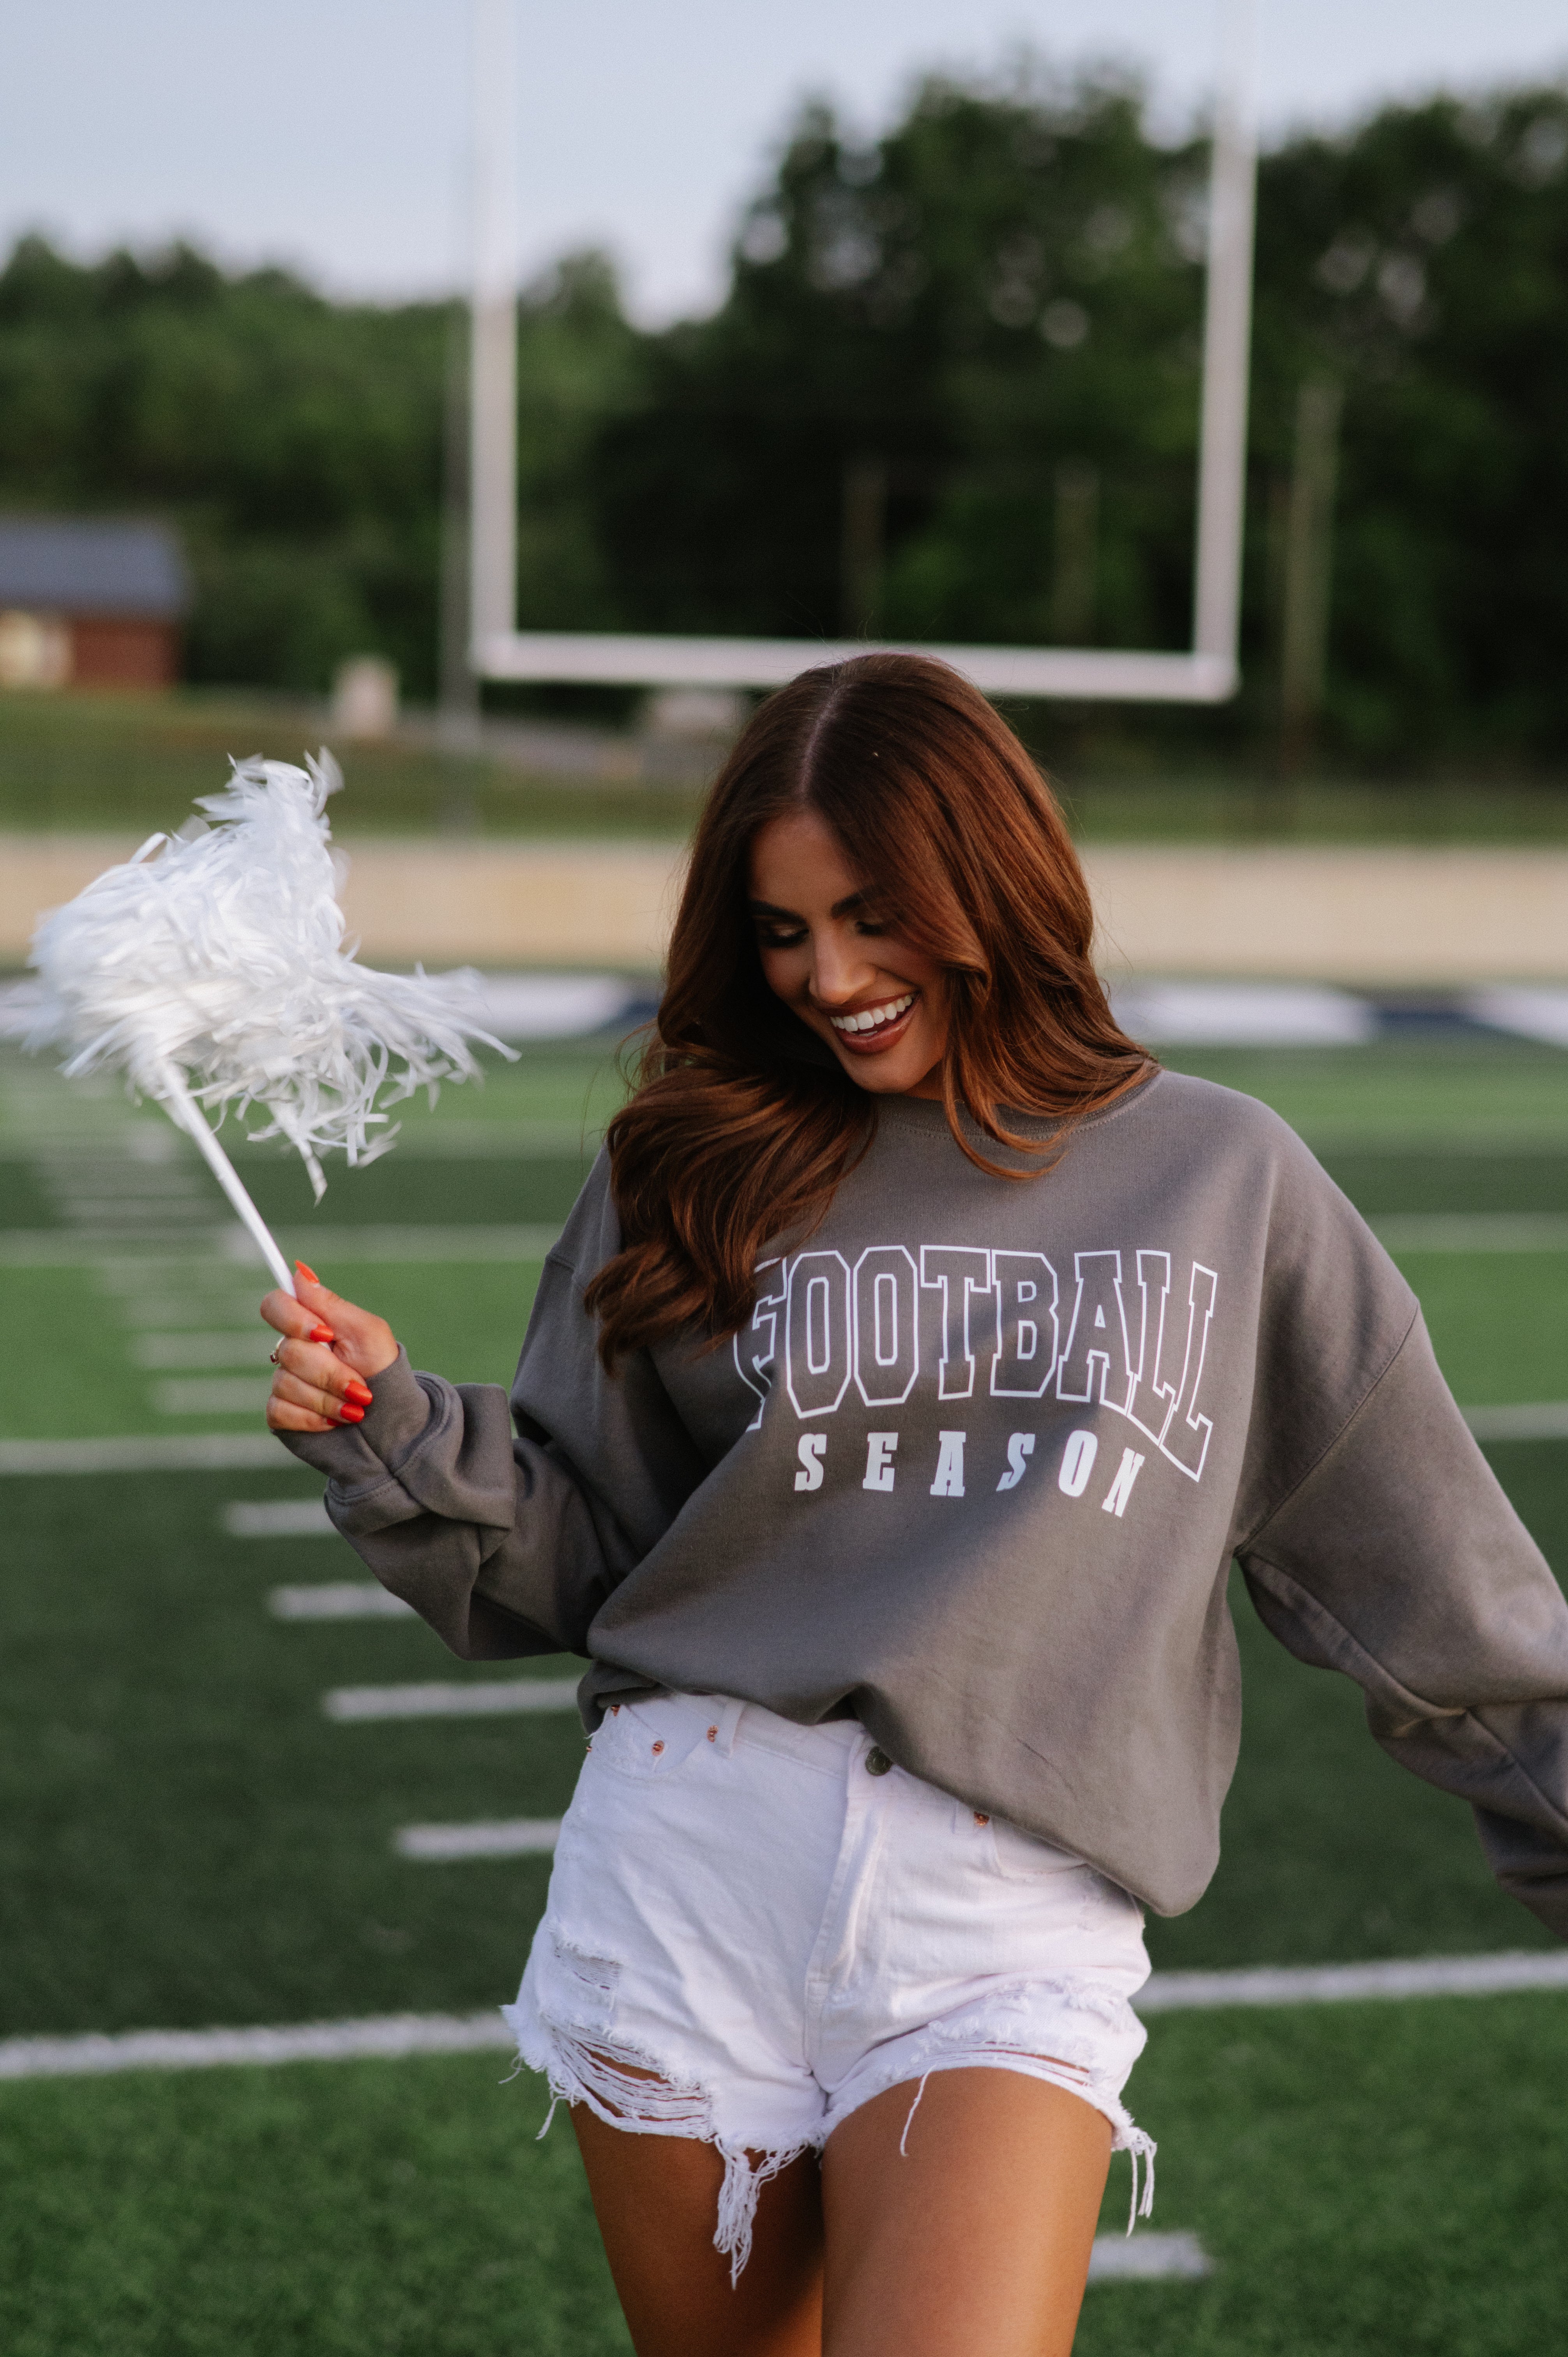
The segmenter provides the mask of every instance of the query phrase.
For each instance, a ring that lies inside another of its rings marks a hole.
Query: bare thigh
[[[1015,2072],[981,2068],[933,2073],[911,2122],[916,2083],[897,2087],[865,2105],[834,2132],[822,2160],[800,2158],[760,2190],[751,2257],[736,2287],[713,2240],[724,2163],[711,2144],[611,2127],[582,2105],[571,2111],[601,2233],[637,2357],[1068,2357],[1072,2344],[1111,2152],[1111,2125],[1081,2099]]]
[[[833,2357],[1069,2357],[1075,2332],[1113,2137],[1109,2121],[1079,2097],[1015,2071],[981,2067],[935,2072],[911,2120],[916,2083],[895,2088],[852,2115],[829,2139],[822,2163],[826,2259],[823,2352]]]
[[[637,2133],[607,2125],[583,2104],[571,2112],[613,2278],[638,2357],[822,2357],[822,2231],[819,2164],[811,2154],[794,2162],[760,2189],[749,2261],[732,2288],[729,2259],[713,2247],[724,2164],[714,2146],[693,2139]]]

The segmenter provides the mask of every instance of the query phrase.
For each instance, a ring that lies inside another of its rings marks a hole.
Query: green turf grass
[[[359,1574],[340,1541],[232,1541],[218,1525],[226,1499],[311,1495],[315,1478],[285,1461],[254,1474],[6,1480],[0,1581],[0,2035],[480,2007],[511,1995],[545,1884],[542,1859],[414,1867],[391,1852],[399,1824],[558,1813],[582,1752],[569,1717],[338,1727],[319,1708],[329,1685],[519,1674],[457,1665],[417,1623],[280,1624],[264,1611],[271,1585]],[[475,2058],[0,2089],[0,2347],[11,2357],[268,2352],[593,2352],[625,2350],[566,2135],[534,2148],[535,2090],[497,2088],[498,2063]],[[1136,2114],[1162,2141],[1160,2226],[1194,2228],[1221,2264],[1208,2285],[1107,2287],[1090,2293],[1079,2347],[1090,2357],[1230,2357],[1536,2352],[1558,2331],[1563,2143],[1556,2118],[1568,2006],[1528,1997],[1158,2020],[1132,2091]],[[1396,1770],[1367,1738],[1352,1686],[1293,1663],[1240,1600],[1246,1731],[1216,1884],[1191,1916],[1150,1927],[1159,1965],[1222,1965],[1547,1945],[1547,1934],[1490,1883],[1466,1810]],[[509,1380],[537,1270],[532,1265],[356,1260],[356,1226],[408,1222],[553,1218],[618,1089],[611,1060],[587,1048],[542,1051],[424,1112],[384,1171],[334,1177],[330,1278],[389,1315],[417,1359],[458,1379]],[[1371,1211],[1555,1207],[1553,1148],[1568,1142],[1568,1060],[1529,1049],[1399,1044],[1354,1055],[1298,1050],[1185,1059],[1278,1103]],[[250,1417],[159,1418],[128,1347],[135,1326],[223,1328],[252,1316],[261,1276],[210,1258],[171,1272],[166,1256],[135,1274],[0,1266],[0,1435],[246,1428]],[[1568,1397],[1568,1254],[1409,1255],[1449,1378],[1466,1401]],[[41,1140],[109,1145],[151,1114],[0,1059],[0,1148],[23,1170]],[[1503,1481],[1560,1570],[1568,1567],[1568,1444],[1491,1448]],[[41,1203],[17,1185],[8,1215],[33,1230]],[[274,1158],[261,1187],[295,1183]],[[1107,2222],[1126,2198],[1119,2163]]]
[[[9,2357],[68,2357],[102,2349],[120,2357],[609,2357],[626,2343],[566,2123],[535,2143],[543,2098],[532,2078],[502,2086],[503,2060],[479,2056],[27,2083],[0,2089],[0,2337]],[[1216,2264],[1206,2282],[1100,2285],[1088,2293],[1077,2349],[1086,2357],[1528,2357],[1558,2344],[1563,2285],[1561,2222],[1568,2183],[1559,2093],[1568,2068],[1568,2000],[1545,1995],[1159,2018],[1129,2091],[1138,2117],[1160,2140],[1156,2226],[1195,2232]],[[1114,2162],[1101,2227],[1114,2233],[1125,2220],[1126,2162]]]
[[[1321,1157],[1398,1147],[1419,1153],[1477,1147],[1499,1154],[1519,1146],[1568,1147],[1568,1054],[1513,1038],[1436,1036],[1386,1039],[1359,1048],[1174,1049],[1161,1053],[1165,1063],[1261,1098],[1283,1115]]]

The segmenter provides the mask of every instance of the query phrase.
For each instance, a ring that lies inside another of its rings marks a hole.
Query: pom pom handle
[[[281,1290],[297,1298],[293,1275],[276,1243],[227,1155],[187,1087],[179,1070],[171,1062],[165,1065],[161,1078],[160,1098],[175,1123],[191,1135],[256,1245]]]

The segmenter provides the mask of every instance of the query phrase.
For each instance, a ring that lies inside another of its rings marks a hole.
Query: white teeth
[[[858,1014],[829,1018],[835,1029],[846,1033],[869,1031],[898,1018],[912,1005],[915,994],[911,992],[881,1006],[866,1010]]]

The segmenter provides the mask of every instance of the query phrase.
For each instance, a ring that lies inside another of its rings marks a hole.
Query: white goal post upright
[[[516,629],[516,320],[514,0],[474,0],[474,256],[471,415],[471,664],[478,677],[494,680],[744,689],[772,689],[806,668],[897,642],[520,630]],[[1244,509],[1256,163],[1253,81],[1256,0],[1219,0],[1221,33],[1209,181],[1203,369],[1198,452],[1193,644],[1187,652],[944,644],[909,649],[946,659],[987,694],[1079,700],[1219,704],[1236,693]]]
[[[469,629],[472,667],[483,677],[479,649],[513,631],[516,612],[517,511],[517,173],[516,0],[474,0],[472,19],[471,291],[469,393]]]

